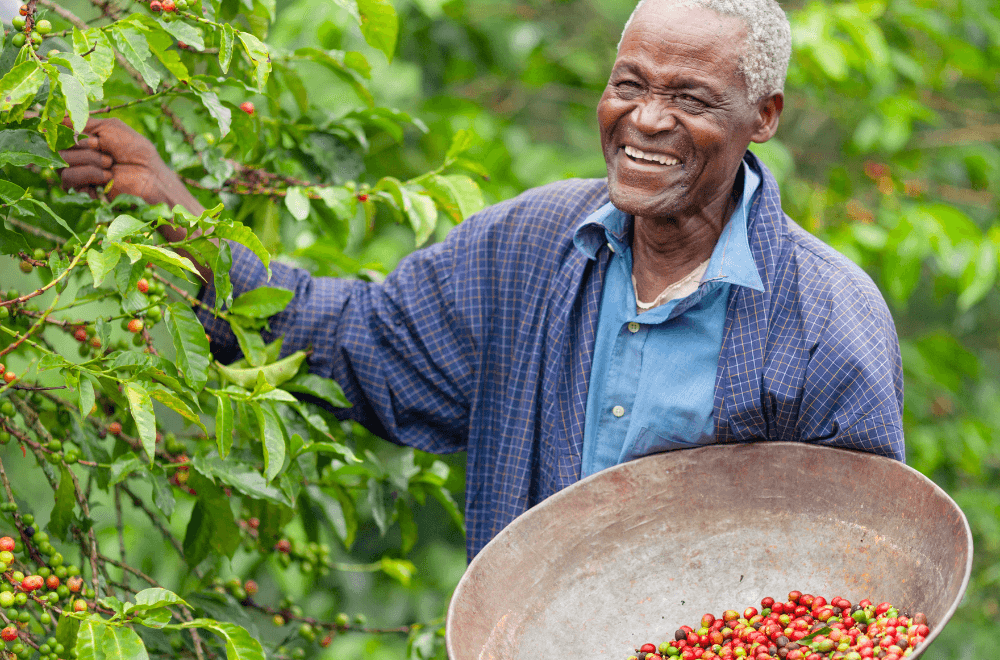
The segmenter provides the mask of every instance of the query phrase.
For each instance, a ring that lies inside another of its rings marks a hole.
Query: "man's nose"
[[[647,134],[654,134],[671,130],[677,126],[676,109],[667,100],[655,98],[638,103],[632,112],[633,123],[637,129]]]

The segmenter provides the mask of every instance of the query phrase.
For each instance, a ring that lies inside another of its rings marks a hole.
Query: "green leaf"
[[[133,28],[114,24],[111,29],[118,50],[125,58],[140,74],[148,86],[155,91],[161,79],[158,70],[150,64],[150,52],[144,35]]]
[[[74,49],[75,54],[82,57],[84,53],[88,53],[86,59],[92,71],[103,84],[112,74],[115,66],[114,51],[111,43],[104,31],[97,28],[93,28],[83,32],[74,27],[73,34]]]
[[[227,23],[223,25],[223,29],[220,35],[219,62],[223,74],[227,73],[231,62],[233,52],[234,38],[235,35],[233,27]]]
[[[79,409],[82,416],[87,417],[92,409],[96,400],[93,382],[88,375],[82,375],[80,379],[78,390]]]
[[[433,175],[421,181],[426,189],[438,203],[444,211],[450,215],[456,222],[460,222],[465,218],[483,208],[484,204],[481,192],[473,180],[464,175]]]
[[[64,463],[61,467],[59,485],[54,495],[55,501],[47,529],[59,539],[66,539],[67,533],[74,518],[74,511],[76,504],[75,490],[72,477]]]
[[[139,257],[147,262],[153,262],[175,275],[186,278],[185,271],[197,274],[198,272],[193,263],[188,259],[179,255],[170,249],[154,245],[138,244],[130,247],[138,251]]]
[[[292,186],[287,189],[285,199],[285,203],[286,207],[295,219],[299,221],[305,220],[309,216],[310,208],[310,204],[309,199],[304,192],[303,188],[298,186]]]
[[[183,545],[184,557],[189,566],[197,566],[213,550],[223,556],[231,557],[239,546],[241,537],[239,528],[234,519],[230,503],[231,499],[225,495],[222,489],[198,473],[190,473],[188,485],[198,493],[198,499],[192,511],[185,534]]]
[[[136,623],[145,627],[150,628],[158,629],[162,628],[172,620],[173,616],[172,612],[168,608],[164,607],[146,611],[142,618],[142,620]]]
[[[216,479],[254,500],[262,500],[281,505],[288,506],[292,505],[278,488],[269,485],[259,471],[238,462],[231,457],[225,461],[216,456],[211,455],[207,456],[197,455],[192,460],[194,469],[204,476],[210,479]]]
[[[162,588],[149,588],[136,593],[134,599],[135,603],[126,605],[125,610],[126,614],[132,611],[145,611],[176,604],[187,605],[186,601],[172,591]]]
[[[56,628],[55,636],[58,643],[63,645],[67,649],[71,649],[76,648],[77,636],[80,626],[80,620],[73,617],[65,616],[59,616]]]
[[[228,455],[233,441],[234,418],[232,405],[229,397],[221,394],[216,394],[217,405],[215,433],[218,447],[219,454],[223,459]]]
[[[106,660],[102,639],[106,627],[100,615],[92,614],[90,618],[81,621],[77,632],[75,649],[77,654],[76,660]]]
[[[188,422],[197,426],[204,432],[208,433],[207,429],[196,412],[189,406],[187,402],[174,392],[159,385],[155,385],[150,391],[150,396],[175,412]]]
[[[409,203],[405,209],[405,213],[415,233],[415,245],[419,246],[426,242],[433,232],[437,223],[438,212],[434,201],[427,192],[412,186],[404,186],[401,191]]]
[[[470,148],[474,140],[474,135],[471,131],[464,129],[460,129],[453,135],[451,143],[445,157],[446,162],[454,160],[457,156]]]
[[[156,430],[155,414],[149,394],[141,384],[133,382],[126,382],[124,386],[124,393],[128,401],[131,414],[136,424],[139,436],[147,455],[150,465],[155,458]]]
[[[979,247],[978,253],[970,262],[966,268],[961,279],[962,289],[958,297],[957,304],[960,311],[966,311],[982,299],[992,290],[997,277],[998,263],[997,249],[989,239],[982,241]]]
[[[258,319],[266,319],[284,310],[294,297],[294,292],[290,290],[264,286],[247,292],[235,299],[229,309],[230,313]]]
[[[229,275],[232,264],[232,257],[230,244],[226,241],[221,241],[212,264],[213,278],[216,295],[214,303],[214,311],[219,311],[224,306],[231,304],[232,284]]]
[[[171,73],[180,81],[186,82],[190,80],[190,74],[186,66],[181,60],[178,51],[173,49],[174,42],[168,35],[157,32],[150,32],[148,38],[147,45],[156,57],[170,73]],[[186,25],[185,23],[178,21],[173,24],[182,25]]]
[[[237,339],[240,348],[247,363],[253,367],[257,367],[264,366],[268,361],[264,343],[258,330],[244,328],[242,324],[237,320],[240,318],[234,315],[229,318],[230,327]]]
[[[109,660],[148,660],[148,654],[142,640],[135,631],[128,627],[120,626],[106,626],[102,641],[105,657]]]
[[[386,506],[387,495],[384,482],[374,478],[369,478],[367,484],[367,500],[370,508],[372,517],[383,536],[388,528],[388,518]]]
[[[177,368],[182,377],[189,386],[196,390],[202,389],[207,382],[210,350],[204,328],[190,307],[180,301],[167,306],[164,318],[164,322],[175,348]]]
[[[267,250],[250,228],[240,223],[228,222],[220,222],[214,226],[213,232],[213,236],[218,238],[232,240],[251,250],[262,262],[267,270],[269,278],[271,274],[269,266],[270,256]]]
[[[368,44],[384,53],[388,61],[392,62],[398,31],[398,16],[393,6],[389,0],[356,0],[361,19],[361,31]]]
[[[67,165],[59,155],[51,150],[43,137],[35,131],[23,129],[15,130],[0,130],[0,165],[10,164],[16,167],[22,167],[29,164],[41,167],[66,167]]]
[[[334,492],[332,496],[325,490],[313,485],[307,485],[306,490],[312,500],[321,506],[335,532],[344,544],[345,548],[349,550],[353,543],[358,525],[357,515],[353,500],[347,492],[338,486],[328,488]]]
[[[264,477],[267,482],[272,481],[282,469],[286,453],[286,443],[281,422],[272,404],[255,402],[251,402],[251,407],[255,414],[260,428],[262,441],[265,473]]]
[[[120,214],[112,221],[108,227],[105,239],[107,242],[118,243],[124,238],[145,231],[149,230],[149,224],[146,222],[125,214]]]
[[[0,112],[8,112],[23,103],[32,100],[46,78],[44,70],[39,66],[35,60],[27,60],[15,66],[0,79]]]
[[[251,389],[255,387],[259,376],[263,376],[266,382],[272,386],[276,387],[294,377],[306,356],[306,351],[298,351],[272,364],[261,367],[243,368],[234,368],[216,363],[216,368],[225,379],[234,384],[247,389]]]
[[[212,118],[216,121],[220,131],[220,136],[224,137],[229,133],[232,120],[232,115],[231,110],[223,105],[214,91],[202,91],[195,89],[195,93]]]
[[[99,102],[104,96],[104,81],[96,74],[88,61],[74,53],[60,53],[56,56],[49,53],[47,59],[48,63],[66,67],[70,71],[73,77],[81,84],[87,92],[87,97]]]
[[[172,36],[177,40],[185,43],[196,50],[203,50],[205,46],[202,30],[191,23],[181,20],[176,20],[169,22],[164,21],[162,17],[156,20],[157,25]]]
[[[82,132],[89,118],[89,105],[87,99],[87,91],[78,79],[69,73],[60,73],[58,77],[60,86],[65,97],[67,110],[72,122],[73,129],[78,132]]]
[[[225,639],[227,660],[266,660],[261,644],[255,639],[243,628],[233,623],[216,621],[211,619],[196,619],[192,621],[177,625],[178,628],[188,628],[197,627],[212,631]]]
[[[117,264],[122,254],[122,250],[115,244],[111,243],[106,246],[103,252],[99,252],[92,248],[88,249],[87,254],[88,265],[91,271],[94,286],[99,287],[108,273],[112,272]]]
[[[309,373],[299,375],[283,384],[285,390],[307,394],[327,402],[336,407],[347,408],[352,407],[341,387],[333,380]]]
[[[408,554],[414,547],[418,539],[418,529],[410,506],[402,496],[396,502],[397,519],[400,527],[402,545],[401,550],[402,554]]]
[[[416,568],[414,564],[407,560],[391,558],[392,557],[382,557],[381,562],[381,570],[398,581],[404,586],[409,586],[412,576],[416,573]]]
[[[243,45],[247,55],[255,67],[254,75],[258,90],[262,92],[268,77],[271,67],[269,52],[265,44],[251,34],[241,31],[236,34]]]
[[[143,466],[142,461],[136,454],[124,454],[116,459],[112,464],[110,468],[110,476],[109,485],[115,485],[122,482]]]

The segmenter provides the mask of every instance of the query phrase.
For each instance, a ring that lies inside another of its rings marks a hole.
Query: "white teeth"
[[[645,160],[659,163],[663,165],[675,165],[679,163],[679,160],[665,156],[667,155],[652,153],[647,153],[629,145],[624,146],[625,153],[633,158]]]

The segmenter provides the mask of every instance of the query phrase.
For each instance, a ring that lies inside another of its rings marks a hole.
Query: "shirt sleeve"
[[[905,459],[902,423],[903,388],[900,350],[893,321],[881,295],[870,280],[859,273],[856,277],[849,277],[832,287],[825,327],[819,332],[819,341],[810,349],[799,421],[800,439],[876,453],[901,460]]]
[[[261,334],[266,342],[283,336],[282,357],[303,348],[313,351],[307,359],[310,371],[337,381],[354,407],[336,411],[338,417],[356,420],[381,437],[427,451],[443,453],[465,450],[469,423],[469,393],[474,391],[474,348],[471,336],[455,311],[452,277],[453,240],[413,253],[381,284],[334,278],[313,278],[307,271],[272,261],[270,281],[264,266],[250,250],[231,242],[233,264],[230,271],[235,297],[263,285],[291,290],[296,294],[286,309],[268,320],[269,330]],[[213,353],[221,362],[236,359],[241,353],[227,322],[216,318],[204,307],[198,314],[210,336]],[[200,296],[209,309],[215,302],[215,288],[209,283]]]

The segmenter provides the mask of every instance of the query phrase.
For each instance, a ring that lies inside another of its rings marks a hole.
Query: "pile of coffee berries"
[[[855,604],[841,597],[827,598],[791,591],[786,602],[780,602],[768,597],[761,600],[761,610],[750,606],[741,613],[728,609],[719,619],[710,613],[703,615],[698,629],[683,625],[675,634],[675,639],[657,644],[645,643],[627,660],[661,660],[673,658],[684,660],[740,659],[757,660],[859,660],[871,658],[882,660],[900,660],[911,655],[930,633],[926,616],[920,612],[911,616],[886,602],[876,605],[866,598]]]

